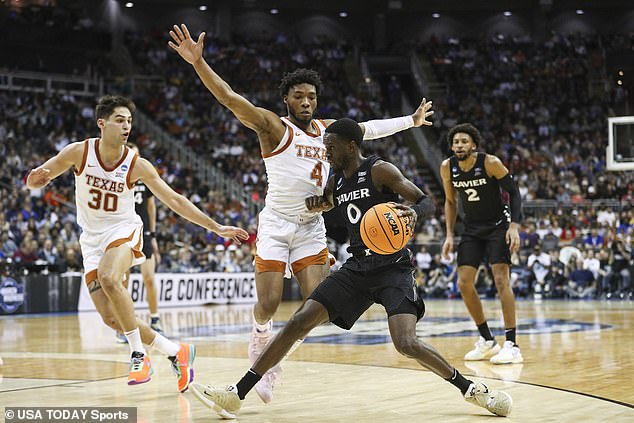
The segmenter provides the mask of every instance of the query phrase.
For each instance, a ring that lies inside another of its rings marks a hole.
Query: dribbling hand
[[[191,64],[194,64],[202,58],[204,43],[205,32],[202,32],[195,43],[191,36],[185,24],[181,24],[179,28],[178,24],[173,26],[174,30],[169,32],[170,35],[175,42],[169,41],[168,45],[173,49],[186,61]]]
[[[399,212],[400,217],[404,218],[405,222],[410,234],[414,234],[414,231],[417,220],[417,215],[415,211],[410,207],[398,203],[392,202],[387,203]]]

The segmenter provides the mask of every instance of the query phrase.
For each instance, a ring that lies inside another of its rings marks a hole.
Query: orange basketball
[[[363,243],[372,251],[377,254],[385,255],[392,254],[404,248],[412,235],[406,224],[406,219],[398,216],[398,211],[385,202],[374,206],[365,213],[361,221],[360,229],[360,233]]]

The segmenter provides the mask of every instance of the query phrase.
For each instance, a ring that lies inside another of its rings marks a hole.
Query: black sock
[[[517,346],[516,341],[516,328],[506,328],[505,331],[506,340],[509,341],[510,341]]]
[[[454,373],[452,377],[447,379],[446,380],[459,389],[462,393],[464,395],[467,391],[472,382],[473,381],[471,381],[467,379],[462,375],[454,368]]]
[[[482,323],[483,324],[477,325],[478,330],[480,334],[486,341],[493,340],[494,340],[494,338],[491,333],[489,328],[488,325],[487,320]]]
[[[237,384],[236,387],[237,387],[238,395],[241,400],[244,400],[247,394],[262,377],[255,372],[251,369],[250,369]]]

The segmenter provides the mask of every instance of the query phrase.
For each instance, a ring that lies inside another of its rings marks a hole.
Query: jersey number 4
[[[89,208],[97,210],[103,208],[104,211],[109,212],[113,212],[117,210],[118,200],[118,196],[114,194],[110,193],[105,193],[105,196],[102,191],[96,189],[92,189],[88,192],[93,195],[91,200],[88,204]]]
[[[312,180],[316,180],[316,185],[318,186],[322,186],[323,177],[322,174],[322,167],[321,163],[317,163],[313,169],[311,173],[310,177]]]

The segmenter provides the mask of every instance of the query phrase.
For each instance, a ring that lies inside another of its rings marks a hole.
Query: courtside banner
[[[155,279],[159,307],[180,306],[190,305],[215,304],[255,303],[257,300],[254,273],[249,272],[243,273],[157,273]],[[131,274],[128,290],[134,303],[135,309],[147,308],[146,290],[140,273]],[[94,311],[94,307],[84,281],[82,281],[78,307],[79,311],[89,310]]]

